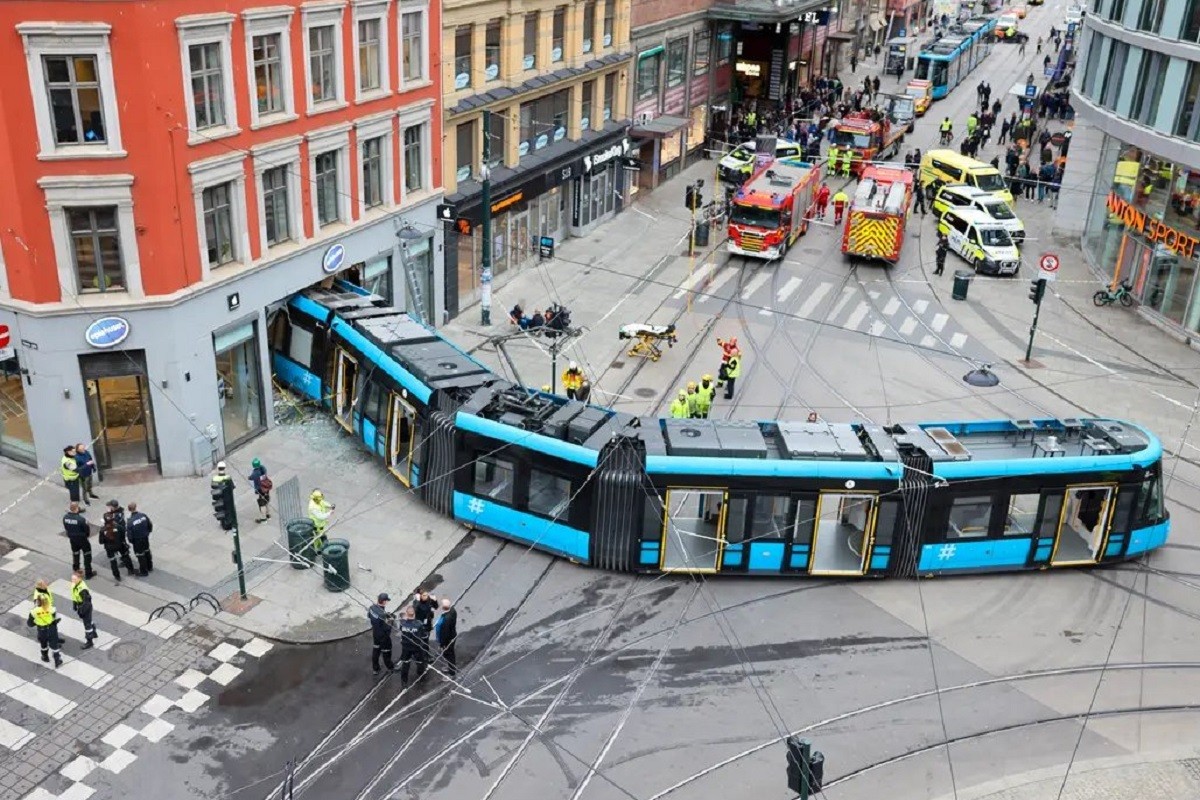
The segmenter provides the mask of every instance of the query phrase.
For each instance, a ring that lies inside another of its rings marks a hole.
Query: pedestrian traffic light
[[[232,487],[232,481],[219,481],[211,484],[211,493],[214,515],[221,525],[223,530],[232,530],[235,526],[235,517]]]
[[[1045,293],[1047,283],[1046,278],[1032,279],[1029,294],[1029,299],[1035,304],[1040,305]]]
[[[685,207],[690,210],[697,210],[700,205],[700,193],[698,187],[693,184],[688,184],[685,189]]]

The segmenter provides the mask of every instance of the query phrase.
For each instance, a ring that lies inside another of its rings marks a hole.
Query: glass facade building
[[[1084,251],[1101,274],[1112,283],[1128,280],[1143,309],[1192,338],[1200,338],[1200,281],[1196,280],[1200,238],[1200,113],[1195,113],[1200,86],[1200,0],[1092,0],[1082,27],[1080,68],[1073,88],[1075,104],[1088,123],[1104,132],[1083,240]]]

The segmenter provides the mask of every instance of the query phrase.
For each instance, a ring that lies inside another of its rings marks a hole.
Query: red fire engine
[[[841,251],[848,256],[880,260],[895,264],[899,259],[903,243],[914,180],[912,172],[905,168],[868,165],[864,170],[846,217]]]
[[[770,260],[783,257],[790,245],[806,231],[813,212],[813,199],[820,181],[820,169],[797,158],[783,158],[768,164],[755,173],[733,196],[728,229],[728,249],[731,253]]]
[[[852,170],[856,175],[862,172],[864,163],[899,154],[905,131],[903,127],[891,124],[884,116],[872,111],[848,113],[835,127],[834,144],[843,150],[849,147],[853,152]]]

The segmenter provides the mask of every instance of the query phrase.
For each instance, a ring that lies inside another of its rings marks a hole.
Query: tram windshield
[[[929,80],[930,67],[931,61],[924,58],[918,60],[915,72],[916,79],[925,80]]]
[[[983,172],[975,174],[975,182],[978,188],[987,192],[995,192],[1006,191],[1008,187],[1000,173]]]
[[[930,78],[934,86],[945,86],[947,82],[947,76],[949,63],[941,60],[932,62],[932,77]]]
[[[730,220],[732,224],[772,229],[778,228],[781,223],[781,216],[779,210],[752,206],[735,204],[732,210]]]

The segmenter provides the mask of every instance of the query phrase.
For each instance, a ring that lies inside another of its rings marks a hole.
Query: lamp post
[[[491,156],[490,133],[490,110],[484,109],[482,113],[482,159],[481,176],[482,250],[480,283],[481,293],[481,324],[487,326],[491,324],[492,254],[491,228],[490,173],[489,163]]]
[[[400,244],[400,253],[401,267],[406,280],[406,296],[409,300],[407,304],[410,315],[416,316],[419,321],[426,321],[424,294],[420,289],[418,277],[412,273],[408,256],[408,252],[410,244],[423,238],[422,234],[407,221],[403,221],[400,227],[395,234]]]

